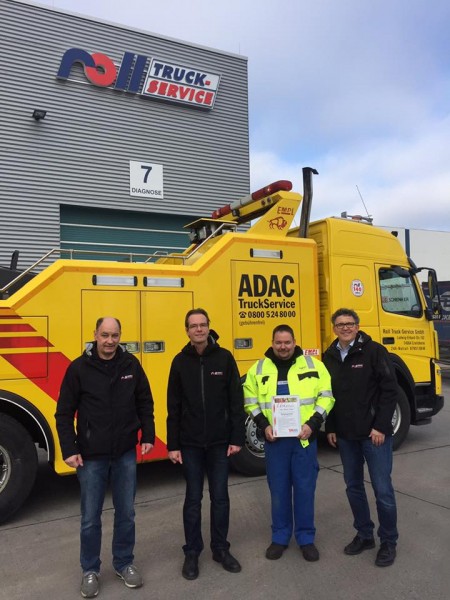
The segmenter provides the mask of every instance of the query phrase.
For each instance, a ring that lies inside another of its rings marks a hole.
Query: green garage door
[[[132,260],[145,261],[150,254],[166,254],[170,252],[182,252],[189,244],[187,232],[182,227],[196,218],[192,216],[180,216],[122,211],[66,205],[60,205],[60,232],[61,248],[74,250],[73,258],[99,258],[108,259],[108,253],[114,253],[110,258],[117,261],[117,253],[123,254],[123,260],[130,260],[130,254],[134,255]]]

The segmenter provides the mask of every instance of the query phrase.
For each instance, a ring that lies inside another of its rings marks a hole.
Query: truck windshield
[[[422,307],[417,288],[413,279],[406,269],[392,268],[382,268],[379,272],[379,278],[382,307],[384,311],[391,313],[418,318],[422,317]]]

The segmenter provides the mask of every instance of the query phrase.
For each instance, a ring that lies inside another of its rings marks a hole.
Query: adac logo
[[[146,70],[149,57],[129,52],[124,52],[121,62],[117,65],[105,54],[97,52],[91,54],[84,50],[77,48],[71,48],[64,53],[57,75],[58,79],[69,79],[72,68],[75,64],[80,64],[83,68],[84,74],[87,80],[94,85],[165,100],[198,106],[205,108],[213,108],[220,81],[220,75],[197,70],[193,68],[166,62],[153,58]]]

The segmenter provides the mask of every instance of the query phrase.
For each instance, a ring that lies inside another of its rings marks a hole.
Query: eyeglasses
[[[341,330],[345,328],[352,328],[358,324],[354,322],[347,322],[343,323],[338,323],[333,326],[339,330]]]
[[[206,323],[201,323],[197,324],[190,324],[188,327],[188,329],[204,329],[208,328],[208,324]]]

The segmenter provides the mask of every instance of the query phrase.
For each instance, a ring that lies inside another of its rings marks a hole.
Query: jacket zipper
[[[204,376],[204,366],[203,357],[200,357],[200,370],[201,396],[203,408],[204,423],[205,445],[205,449],[207,446],[207,430],[206,407],[205,395]]]

